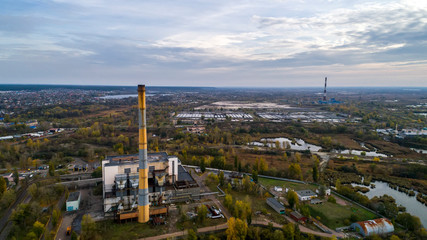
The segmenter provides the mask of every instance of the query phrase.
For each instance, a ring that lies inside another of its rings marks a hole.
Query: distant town
[[[426,89],[406,94],[399,89],[386,88],[375,91],[360,89],[300,89],[251,89],[250,93],[240,89],[149,87],[143,94],[134,87],[47,87],[0,91],[0,165],[2,177],[0,181],[1,239],[90,239],[313,239],[423,239],[427,222],[427,166],[427,110]]]

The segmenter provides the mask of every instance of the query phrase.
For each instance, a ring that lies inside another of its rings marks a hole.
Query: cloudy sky
[[[214,0],[198,1],[174,0],[170,1],[112,0],[0,0],[0,83],[9,83],[119,85],[134,85],[140,83],[159,86],[228,86],[277,87],[322,86],[324,77],[328,76],[329,86],[427,86],[427,0],[376,0],[372,1],[358,0],[243,0]]]

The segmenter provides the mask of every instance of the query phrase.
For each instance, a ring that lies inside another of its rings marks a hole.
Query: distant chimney
[[[325,77],[324,94],[323,92],[323,101],[327,101],[326,95],[327,81],[327,77]]]

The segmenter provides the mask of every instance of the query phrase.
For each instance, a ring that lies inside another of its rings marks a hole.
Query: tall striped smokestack
[[[138,222],[144,223],[149,221],[149,211],[148,188],[148,182],[147,145],[146,122],[146,114],[145,85],[138,85],[138,95],[139,117],[139,182],[138,205]]]

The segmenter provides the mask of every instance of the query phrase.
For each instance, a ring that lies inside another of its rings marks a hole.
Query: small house
[[[72,192],[70,193],[66,202],[66,211],[72,211],[77,210],[79,209],[80,199],[80,195],[81,195],[79,191],[75,192]]]

